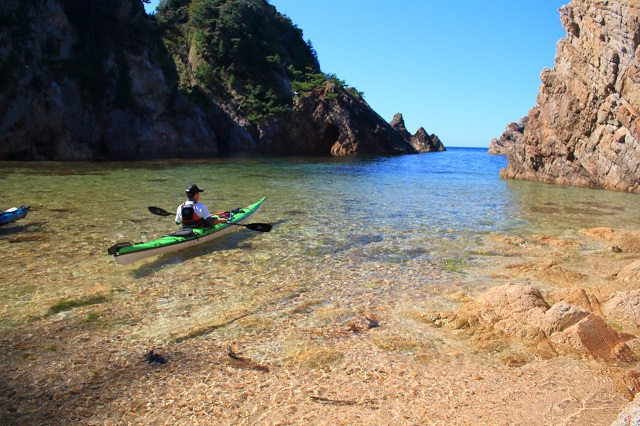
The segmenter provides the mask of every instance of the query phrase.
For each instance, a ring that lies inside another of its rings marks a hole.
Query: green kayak
[[[228,219],[226,223],[220,223],[213,227],[197,228],[187,228],[148,242],[136,243],[118,243],[108,249],[108,253],[114,256],[117,263],[124,265],[130,264],[139,260],[150,257],[173,252],[204,243],[224,236],[242,227],[247,227],[254,230],[268,232],[272,227],[267,224],[255,224],[243,225],[242,223],[259,210],[266,197],[263,197],[260,201],[243,208],[238,208],[224,213],[217,216]]]

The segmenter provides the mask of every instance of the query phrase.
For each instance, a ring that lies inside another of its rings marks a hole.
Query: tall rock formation
[[[416,151],[421,153],[430,152],[436,152],[447,151],[439,138],[435,134],[429,135],[423,127],[420,127],[417,132],[412,136],[406,128],[402,113],[396,113],[393,118],[390,124]]]
[[[599,0],[573,0],[559,10],[567,36],[558,42],[554,68],[544,70],[541,74],[542,83],[536,106],[529,112],[529,122],[522,137],[518,139],[509,155],[508,167],[501,171],[501,177],[599,188],[640,193],[640,50],[640,0],[603,1]]]
[[[3,18],[0,36],[4,42],[0,46],[0,160],[84,160],[88,159],[211,156],[218,155],[220,142],[215,128],[224,124],[227,137],[250,141],[250,136],[215,108],[203,108],[175,89],[178,78],[173,62],[139,0],[105,1],[48,0],[40,2],[26,2],[18,0],[3,0],[0,4],[0,14]]]

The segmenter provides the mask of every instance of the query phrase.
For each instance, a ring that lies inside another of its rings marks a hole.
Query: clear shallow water
[[[375,288],[418,300],[427,296],[435,304],[443,291],[474,291],[470,286],[484,287],[485,277],[465,277],[464,281],[446,265],[471,262],[482,237],[490,233],[572,235],[582,228],[601,226],[640,228],[640,197],[635,195],[499,179],[499,170],[507,165],[505,156],[488,156],[483,149],[450,148],[447,152],[398,157],[321,159],[277,158],[113,163],[0,163],[0,199],[4,209],[22,204],[33,206],[27,219],[0,230],[0,246],[3,250],[0,277],[5,282],[27,274],[31,283],[19,294],[4,292],[0,297],[17,302],[3,313],[11,317],[13,310],[38,303],[38,286],[47,287],[46,303],[50,303],[51,291],[60,299],[79,292],[152,287],[160,296],[171,295],[171,283],[184,281],[196,269],[220,289],[224,287],[226,307],[235,304],[247,309],[256,300],[268,300],[282,288],[290,288],[292,292],[315,286],[333,285],[352,293],[344,294],[334,288],[325,295],[333,303],[342,303],[360,287]],[[116,265],[105,249],[116,242],[149,240],[175,228],[171,217],[152,216],[146,208],[152,205],[171,211],[183,201],[186,185],[194,182],[205,189],[201,199],[212,211],[247,205],[266,195],[266,203],[253,221],[274,223],[274,230],[267,234],[244,230],[220,241],[180,253],[153,258],[124,267]]]

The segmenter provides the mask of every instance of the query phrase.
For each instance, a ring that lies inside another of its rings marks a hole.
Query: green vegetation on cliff
[[[393,140],[394,134],[379,133],[381,140],[355,141],[348,150],[331,150],[342,134],[344,140],[355,140],[353,127],[378,129],[387,125],[377,116],[358,115],[354,120],[335,120],[347,124],[342,128],[324,128],[316,122],[335,116],[346,117],[363,104],[360,94],[333,75],[322,72],[311,42],[304,40],[302,31],[266,0],[164,0],[153,15],[146,14],[141,0],[1,0],[0,5],[0,115],[0,159],[27,160],[135,159],[161,157],[211,156],[242,152],[342,155],[352,152],[393,152],[401,143]],[[320,108],[322,118],[314,113]]]
[[[200,95],[230,103],[251,121],[258,121],[286,111],[291,107],[294,93],[302,94],[311,91],[331,79],[345,85],[333,76],[327,76],[321,72],[316,53],[310,41],[304,42],[302,31],[287,17],[277,12],[276,8],[264,0],[163,0],[155,15],[163,31],[165,42],[176,63],[180,77],[180,89],[197,97]]]
[[[39,68],[32,77],[32,83],[37,90],[47,78],[58,81],[69,78],[78,82],[84,97],[95,106],[137,107],[133,95],[127,54],[137,55],[147,51],[157,66],[161,67],[168,83],[203,102],[213,100],[251,121],[259,121],[287,111],[292,107],[294,94],[303,95],[330,81],[344,87],[345,83],[334,76],[322,74],[316,53],[310,41],[304,41],[302,31],[287,17],[281,14],[265,0],[163,0],[154,16],[145,14],[140,0],[57,0],[76,35],[70,52],[61,52],[65,41],[62,33],[34,27],[37,15],[44,10],[27,0],[10,0],[11,7],[0,9],[0,23],[6,24],[9,30],[3,38],[8,46],[0,51],[0,89],[10,91],[18,85],[11,83],[21,79],[22,71],[37,55]],[[44,40],[40,33],[50,34]],[[353,95],[360,95],[351,88]]]

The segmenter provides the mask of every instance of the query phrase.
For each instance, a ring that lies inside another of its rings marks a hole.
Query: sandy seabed
[[[538,286],[545,295],[566,288],[587,288],[604,297],[612,292],[637,288],[637,281],[623,283],[611,278],[617,270],[639,258],[633,250],[612,251],[612,242],[584,236],[582,241],[489,235],[474,262],[447,269],[434,265],[417,265],[420,258],[389,265],[364,264],[354,254],[349,268],[327,255],[322,278],[308,282],[303,263],[289,258],[257,281],[232,279],[250,266],[237,258],[240,248],[217,254],[217,260],[225,263],[225,269],[207,269],[211,257],[194,255],[177,264],[150,260],[140,266],[120,267],[89,255],[82,273],[70,264],[58,270],[38,270],[28,259],[55,255],[55,245],[38,233],[4,234],[0,243],[11,248],[14,258],[4,264],[1,280],[0,423],[11,425],[82,424],[95,425],[233,424],[238,425],[338,424],[610,425],[635,394],[619,378],[637,365],[611,365],[588,356],[538,357],[516,341],[481,345],[457,329],[437,326],[424,318],[432,310],[460,310],[490,287],[508,282]],[[562,266],[562,271],[533,267],[551,262]],[[363,286],[362,268],[374,269]]]

